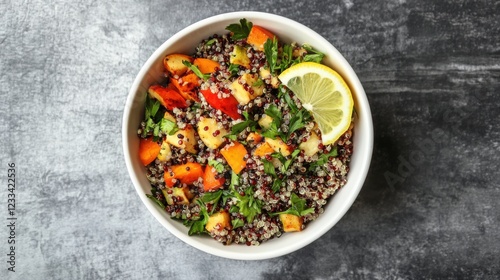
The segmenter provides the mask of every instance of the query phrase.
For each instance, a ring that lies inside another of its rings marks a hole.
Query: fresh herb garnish
[[[189,232],[188,230],[188,235],[192,236],[190,235],[198,234],[206,232],[205,226],[207,223],[209,219],[209,215],[205,205],[202,201],[198,199],[196,202],[199,205],[200,209],[200,219],[196,220],[186,220],[184,224],[190,227]]]
[[[231,76],[236,76],[238,74],[239,70],[239,65],[237,64],[230,64],[228,68],[229,73],[230,71]]]
[[[172,135],[178,130],[176,123],[163,117],[165,113],[165,109],[161,105],[158,100],[150,98],[149,94],[146,95],[145,110],[145,126],[141,134],[141,137],[145,138],[149,135],[152,135],[154,141],[158,141],[160,133]]]
[[[278,41],[275,36],[273,39],[268,39],[264,44],[264,51],[266,58],[271,74],[273,74],[277,68],[278,56]]]
[[[146,194],[147,197],[153,201],[163,209],[165,209],[165,207],[163,203],[158,199],[154,196],[149,194]]]
[[[232,192],[233,197],[237,198],[237,204],[230,209],[230,212],[238,212],[246,217],[248,224],[254,221],[255,216],[261,213],[262,202],[259,200],[254,198],[254,194],[253,187],[249,186],[244,191],[244,195],[241,195],[235,188],[239,183],[239,177],[236,173],[232,172],[230,188]]]
[[[240,122],[232,126],[231,131],[228,135],[224,136],[232,140],[236,140],[238,135],[244,130],[248,127],[250,127],[251,132],[256,130],[257,122],[252,119],[254,118],[250,118],[249,113],[245,111],[242,113],[245,119],[245,121]]]
[[[194,65],[188,61],[187,60],[183,60],[182,63],[186,66],[197,76],[201,79],[205,80],[209,78],[210,76],[210,74],[203,74],[196,65]]]
[[[312,62],[321,63],[321,62],[325,55],[322,53],[313,49],[312,47],[306,44],[302,45],[302,46],[307,52],[307,54],[305,54],[302,61],[307,62]]]
[[[211,159],[208,161],[208,165],[213,167],[215,168],[217,172],[221,173],[225,170],[224,165],[220,162],[216,160]]]
[[[310,164],[310,165],[308,169],[310,171],[314,170],[317,167],[321,167],[329,161],[330,161],[330,157],[337,157],[338,153],[337,152],[337,148],[336,146],[328,153],[319,155],[318,160]]]
[[[314,213],[314,208],[306,208],[306,200],[301,198],[296,194],[292,192],[291,197],[291,207],[285,211],[270,214],[272,215],[287,214],[292,214],[298,216],[304,216],[310,213]]]
[[[213,38],[209,40],[205,43],[205,46],[209,46],[213,45],[216,41],[216,40],[217,39]]]
[[[236,24],[231,24],[226,27],[226,30],[228,30],[233,33],[232,34],[231,36],[233,40],[238,40],[247,38],[253,25],[252,22],[249,22],[245,19],[240,19],[240,24],[234,23]]]
[[[277,175],[275,171],[275,168],[272,162],[265,159],[263,159],[261,160],[264,166],[264,172],[269,175],[273,177],[273,178],[277,178]]]
[[[305,120],[309,118],[310,117],[310,113],[306,110],[305,109],[301,109],[301,110],[294,114],[290,120],[289,124],[288,135],[288,136],[292,134],[295,131],[302,128],[306,125]]]
[[[231,225],[232,223],[232,228],[234,229],[244,226],[245,222],[241,219],[237,218],[233,219],[232,218]]]

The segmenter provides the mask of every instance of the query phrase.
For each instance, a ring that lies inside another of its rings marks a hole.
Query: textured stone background
[[[0,279],[335,279],[340,278],[363,279],[498,279],[500,275],[500,170],[500,133],[498,95],[500,91],[500,1],[429,0],[419,1],[392,0],[384,1],[248,1],[64,1],[0,1],[0,155],[1,161],[0,224],[5,224],[7,216],[7,162],[15,162],[17,166],[17,206],[16,273],[7,272],[7,226],[0,227]],[[289,17],[311,27],[324,36],[342,52],[361,78],[372,107],[375,130],[375,148],[369,176],[354,206],[335,227],[316,242],[292,254],[265,261],[234,261],[216,257],[189,247],[165,230],[147,211],[138,198],[126,171],[121,146],[121,118],[128,90],[138,70],[156,48],[177,31],[201,19],[220,13],[240,10],[266,11]]]

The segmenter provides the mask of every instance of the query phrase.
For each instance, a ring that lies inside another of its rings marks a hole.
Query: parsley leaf
[[[188,232],[188,235],[199,234],[205,232],[205,225],[207,224],[209,217],[209,215],[205,205],[201,200],[197,200],[196,203],[199,204],[200,208],[200,219],[198,220],[189,220],[185,222],[185,225],[190,226],[190,228]]]
[[[275,36],[273,39],[268,39],[264,44],[264,51],[269,68],[271,73],[274,73],[276,68],[277,68],[278,54],[278,41]]]
[[[276,171],[275,173],[275,168],[272,162],[265,159],[263,159],[261,160],[264,165],[264,172],[269,175],[270,175],[274,178],[278,177],[277,176]]]
[[[246,188],[243,195],[236,191],[235,186],[239,185],[239,177],[236,173],[232,172],[230,188],[232,192],[232,194],[238,201],[236,205],[230,209],[230,212],[238,212],[247,218],[247,222],[252,223],[255,217],[255,216],[261,213],[262,202],[259,200],[254,198],[253,193],[254,195],[253,188],[250,186]]]
[[[306,208],[306,200],[301,198],[296,194],[292,192],[291,197],[291,206],[288,210],[271,214],[271,215],[288,214],[292,214],[298,216],[303,216],[314,212],[314,208]]]
[[[306,62],[312,62],[321,63],[321,62],[325,55],[322,53],[313,49],[310,45],[305,44],[302,46],[308,53],[303,57],[303,61]]]
[[[265,110],[265,114],[272,118],[273,120],[268,128],[264,131],[262,133],[263,136],[269,138],[274,139],[278,136],[282,138],[282,140],[286,141],[286,135],[281,131],[282,119],[281,113],[277,107],[273,104],[272,104]]]
[[[271,188],[274,193],[278,192],[280,189],[282,184],[282,180],[277,178],[273,181],[272,187]]]
[[[231,24],[226,27],[226,30],[228,30],[233,33],[232,34],[231,36],[233,40],[238,40],[247,38],[253,25],[252,22],[248,22],[247,20],[243,18],[244,19],[240,19],[240,24]]]
[[[176,123],[172,121],[165,118],[162,118],[158,125],[159,129],[163,132],[167,133],[168,135],[172,135],[176,133],[179,129]]]
[[[306,125],[305,120],[305,118],[309,116],[309,112],[303,109],[298,112],[299,113],[294,114],[290,120],[288,132],[288,136],[292,134],[295,131],[302,128]]]
[[[201,79],[205,80],[209,78],[210,76],[210,74],[204,74],[200,71],[196,65],[194,65],[188,61],[187,60],[183,60],[182,63],[190,69],[197,76]]]
[[[230,64],[228,68],[228,72],[230,72],[231,76],[236,76],[238,74],[239,70],[239,65],[237,64]]]
[[[233,221],[231,221],[233,229],[237,229],[236,228],[244,226],[244,221],[238,218],[234,219],[231,220]]]
[[[158,199],[154,196],[149,194],[146,194],[147,197],[153,201],[163,209],[165,209],[165,207],[163,203]]]
[[[158,141],[160,133],[172,135],[179,130],[176,123],[164,118],[165,108],[162,107],[158,100],[151,98],[148,93],[146,96],[145,109],[145,125],[143,131],[142,129],[141,137],[146,138],[148,135],[152,135],[154,141]]]
[[[294,114],[298,112],[298,108],[294,101],[292,99],[288,91],[285,91],[283,95],[283,99],[290,109],[293,115]],[[279,85],[282,86],[282,84]],[[281,93],[281,90],[280,91]]]
[[[215,168],[217,172],[221,173],[225,170],[224,165],[220,162],[216,160],[210,159],[208,162],[209,165]]]
[[[311,163],[308,169],[310,171],[314,170],[316,167],[320,167],[327,163],[328,162],[330,157],[337,157],[338,153],[337,151],[337,147],[336,146],[328,153],[319,155],[318,160],[315,162]]]
[[[239,134],[249,126],[251,131],[255,131],[256,130],[257,122],[252,119],[254,118],[250,118],[249,114],[245,111],[243,114],[245,121],[237,123],[238,124],[233,125],[231,129],[231,133],[225,136],[226,137],[232,140],[236,140],[238,134]]]

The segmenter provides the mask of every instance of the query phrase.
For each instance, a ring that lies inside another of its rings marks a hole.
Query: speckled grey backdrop
[[[498,95],[500,91],[500,1],[431,0],[419,1],[392,0],[384,1],[216,1],[13,1],[0,1],[0,130],[1,159],[0,224],[7,224],[7,163],[15,161],[17,185],[16,272],[7,272],[8,227],[0,226],[0,279],[338,279],[440,279],[444,278],[495,279],[500,278],[500,190],[499,186],[500,134]],[[174,238],[149,214],[136,195],[124,164],[121,143],[121,118],[127,92],[137,72],[152,52],[175,32],[196,21],[219,13],[238,10],[254,10],[272,12],[297,20],[321,33],[342,52],[361,78],[372,106],[375,129],[375,148],[371,170],[358,199],[340,223],[316,242],[292,254],[265,261],[232,261],[203,253]]]

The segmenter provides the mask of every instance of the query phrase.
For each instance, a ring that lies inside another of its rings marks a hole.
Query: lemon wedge
[[[354,103],[351,92],[343,78],[334,70],[322,64],[311,62],[301,62],[287,69],[278,76],[279,80],[291,90],[301,102],[303,107],[311,113],[321,132],[321,136],[323,144],[331,144],[338,140],[341,135],[346,132],[350,125]]]

